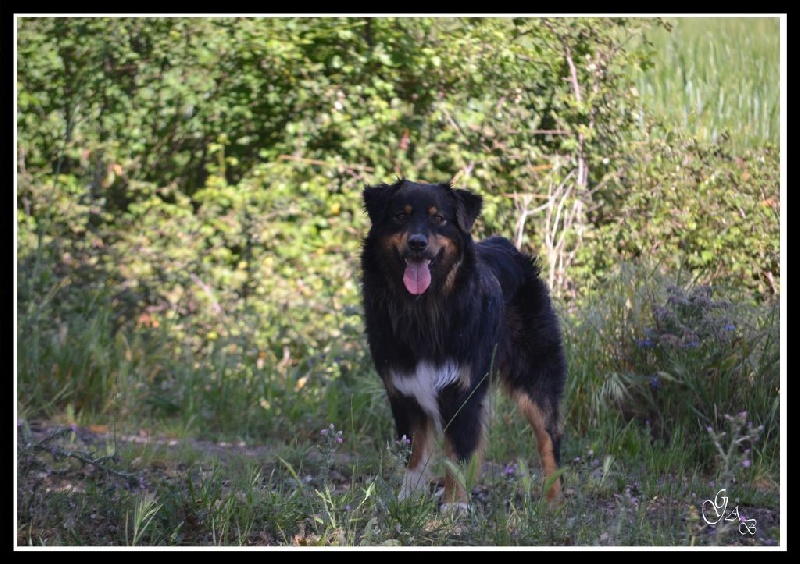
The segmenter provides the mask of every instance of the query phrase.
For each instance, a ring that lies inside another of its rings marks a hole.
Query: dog
[[[400,178],[394,183],[364,187],[362,194],[364,208],[371,225],[363,241],[361,255],[363,307],[367,340],[373,363],[385,387],[398,438],[411,440],[411,448],[398,497],[402,500],[417,491],[428,489],[431,478],[428,468],[436,435],[443,434],[446,457],[454,463],[482,462],[489,382],[498,380],[532,426],[540,455],[545,483],[559,469],[561,432],[560,412],[567,372],[566,360],[559,321],[536,260],[517,250],[509,240],[497,235],[475,243],[470,232],[482,209],[482,197],[448,183],[424,184]],[[448,466],[445,476],[441,510],[468,509],[468,493]],[[561,476],[548,487],[547,498],[552,501],[560,497]]]

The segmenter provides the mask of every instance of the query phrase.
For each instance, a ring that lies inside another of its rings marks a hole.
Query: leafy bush
[[[666,444],[674,434],[684,437],[686,451],[692,461],[711,464],[715,459],[714,445],[707,441],[706,426],[721,427],[727,415],[746,412],[755,424],[764,426],[769,446],[758,445],[766,461],[778,460],[780,354],[777,304],[735,304],[727,298],[712,299],[714,291],[708,286],[661,276],[655,268],[626,266],[604,283],[601,291],[590,300],[580,317],[567,324],[567,344],[577,351],[594,350],[596,355],[572,354],[567,396],[568,418],[580,435],[614,413],[625,421],[635,420],[648,431],[651,440]]]

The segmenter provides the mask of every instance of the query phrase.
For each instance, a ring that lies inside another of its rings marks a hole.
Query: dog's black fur
[[[411,439],[411,452],[401,495],[406,496],[414,489],[427,487],[427,467],[434,431],[443,431],[448,458],[460,463],[482,455],[486,393],[495,373],[534,429],[546,480],[560,465],[560,405],[566,380],[566,363],[559,323],[535,260],[517,250],[509,240],[497,236],[475,243],[469,233],[483,206],[481,196],[443,184],[421,184],[402,179],[394,183],[364,188],[363,202],[371,223],[362,251],[363,301],[368,341],[374,364],[386,387],[398,437]],[[467,495],[448,470],[445,479],[444,503],[461,505],[467,502]],[[555,480],[547,494],[551,500],[560,493],[560,480]]]

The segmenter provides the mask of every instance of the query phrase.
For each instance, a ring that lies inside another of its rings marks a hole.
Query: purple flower
[[[336,438],[336,442],[339,444],[340,444],[344,441],[343,440],[341,436],[337,436]]]
[[[657,375],[655,375],[650,378],[649,383],[652,390],[658,390],[660,387],[660,383],[659,379]]]
[[[738,418],[742,420],[745,420],[747,416],[747,411],[743,411],[738,414]]]
[[[745,468],[749,468],[751,464],[751,461],[748,459],[746,459],[742,461],[742,466]]]
[[[320,432],[321,435],[326,436],[328,433],[328,429],[324,428],[326,429],[322,429]]]

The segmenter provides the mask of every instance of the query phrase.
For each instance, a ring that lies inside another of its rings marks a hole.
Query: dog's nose
[[[423,251],[427,245],[427,237],[422,234],[414,234],[408,237],[408,244],[411,250],[417,252]]]

